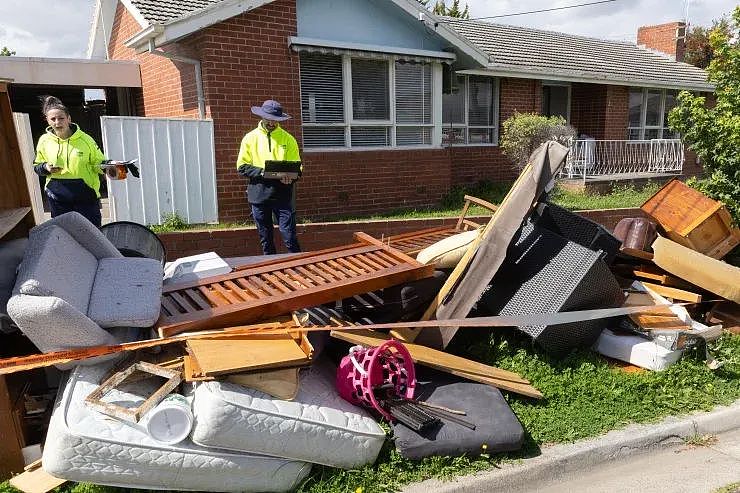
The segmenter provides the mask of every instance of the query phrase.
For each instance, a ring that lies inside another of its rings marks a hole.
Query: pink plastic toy
[[[376,397],[375,390],[381,387],[386,391],[394,395],[409,398],[413,398],[416,383],[413,361],[407,349],[400,342],[393,340],[389,340],[376,348],[364,348],[360,346],[351,347],[349,354],[343,358],[338,368],[336,385],[341,397],[348,401],[358,405],[363,405],[375,409],[390,421],[394,420],[389,413],[381,406]]]

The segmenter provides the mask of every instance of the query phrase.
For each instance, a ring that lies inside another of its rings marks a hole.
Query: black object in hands
[[[125,164],[128,170],[134,177],[139,178],[140,176],[138,167],[134,164],[137,160],[136,159],[122,163]]]

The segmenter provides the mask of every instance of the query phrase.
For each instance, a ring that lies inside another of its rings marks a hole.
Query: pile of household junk
[[[417,459],[432,455],[454,456],[518,450],[526,434],[501,392],[536,400],[543,395],[520,375],[444,351],[460,328],[526,336],[554,359],[586,347],[615,360],[658,372],[675,363],[686,349],[718,337],[723,329],[740,331],[740,269],[720,260],[740,242],[725,207],[674,179],[643,204],[641,216],[622,220],[612,232],[547,200],[568,149],[550,141],[537,149],[500,206],[469,196],[457,224],[379,239],[357,232],[354,243],[311,253],[226,259],[207,253],[165,264],[164,258],[125,256],[121,243],[137,234],[98,231],[74,212],[35,227],[28,237],[7,304],[6,331],[18,328],[41,353],[0,360],[0,374],[53,366],[63,370],[43,449],[43,473],[65,480],[154,489],[273,492],[291,490],[309,474],[313,463],[350,470],[373,463],[389,438],[403,457]],[[484,225],[466,217],[470,205],[484,205],[494,212]],[[389,423],[391,439],[378,421]]]

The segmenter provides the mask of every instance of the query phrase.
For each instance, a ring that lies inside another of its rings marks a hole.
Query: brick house
[[[516,111],[563,115],[581,133],[597,139],[658,138],[669,136],[664,119],[679,90],[712,91],[704,71],[681,62],[681,23],[641,28],[639,42],[647,46],[607,41],[533,29],[436,17],[414,0],[98,0],[90,38],[89,57],[139,61],[143,87],[132,92],[132,114],[154,117],[206,117],[214,120],[219,217],[221,221],[243,220],[247,213],[244,195],[245,184],[234,165],[241,137],[257,123],[248,108],[268,98],[278,99],[293,117],[285,126],[301,143],[305,172],[298,189],[297,206],[302,217],[328,217],[351,214],[366,214],[433,205],[453,187],[483,180],[509,181],[516,173],[497,145],[501,123]]]

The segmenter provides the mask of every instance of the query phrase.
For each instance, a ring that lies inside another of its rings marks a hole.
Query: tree
[[[434,14],[458,18],[467,19],[469,18],[469,9],[467,3],[462,11],[460,9],[459,0],[453,0],[451,7],[447,7],[444,0],[435,0],[434,4],[431,10]],[[428,4],[430,0],[416,0],[423,5],[428,8]]]
[[[6,47],[8,46],[3,46],[1,50],[0,48],[0,56],[12,56],[16,54],[16,52],[11,50]]]
[[[689,148],[695,151],[701,160],[707,177],[699,180],[692,180],[691,184],[709,196],[724,203],[732,214],[735,221],[740,223],[740,138],[740,6],[737,6],[732,14],[732,22],[727,32],[720,28],[713,29],[709,35],[709,42],[714,55],[708,67],[708,79],[716,85],[713,104],[707,104],[706,97],[683,91],[678,95],[678,104],[669,115],[669,123],[672,129],[679,132]]]
[[[709,41],[709,37],[712,30],[718,29],[730,35],[730,24],[726,17],[722,17],[721,19],[712,21],[712,27],[708,28],[701,26],[697,26],[689,29],[686,34],[685,41],[685,52],[684,61],[688,63],[703,69],[707,68],[713,57],[713,51]]]

